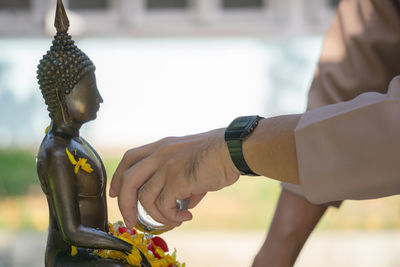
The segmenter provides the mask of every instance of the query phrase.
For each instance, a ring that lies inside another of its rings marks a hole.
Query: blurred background
[[[77,44],[95,63],[98,87],[104,99],[96,120],[85,125],[81,134],[100,152],[110,178],[124,151],[132,147],[155,141],[165,136],[190,134],[226,126],[235,117],[246,114],[258,114],[264,116],[304,112],[306,104],[307,92],[319,54],[323,36],[329,26],[339,1],[331,0],[64,0],[71,23],[70,33]],[[0,0],[0,267],[19,266],[42,266],[47,233],[48,217],[47,203],[38,184],[35,166],[35,154],[50,120],[36,80],[36,67],[43,54],[49,49],[55,31],[53,25],[56,0]],[[189,266],[249,266],[266,235],[280,191],[279,184],[264,178],[242,177],[238,183],[219,192],[210,193],[194,210],[194,220],[165,235],[167,242],[178,250],[178,257]],[[329,209],[301,253],[296,266],[400,266],[400,196],[363,201],[346,201],[340,209]],[[115,199],[109,199],[110,222],[121,218]]]

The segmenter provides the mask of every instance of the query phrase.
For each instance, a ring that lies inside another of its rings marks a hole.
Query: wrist
[[[259,174],[263,176],[263,170],[260,170],[259,166],[258,166],[260,158],[262,158],[262,155],[260,153],[261,150],[268,151],[266,147],[266,140],[262,138],[264,134],[263,129],[267,120],[268,119],[261,119],[258,126],[246,139],[244,139],[242,143],[242,147],[243,155],[250,169]]]
[[[224,139],[226,128],[225,128],[218,129],[219,156],[223,167],[225,171],[227,180],[227,185],[233,184],[241,174],[233,162],[231,158],[227,144]]]
[[[227,145],[231,160],[235,166],[237,170],[239,170],[242,175],[257,176],[258,174],[253,171],[246,162],[243,151],[243,144],[244,140],[248,138],[253,132],[257,128],[258,124],[262,117],[258,116],[242,116],[233,120],[226,129],[225,132],[224,139]]]
[[[241,175],[241,173],[239,169],[237,168],[232,160],[227,143],[225,142],[224,137],[225,132],[226,128],[224,128],[224,130],[222,134],[221,142],[223,149],[223,156],[226,168],[226,169],[239,176]]]

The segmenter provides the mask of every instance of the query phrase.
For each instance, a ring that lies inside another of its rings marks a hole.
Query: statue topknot
[[[56,11],[55,21],[54,25],[57,31],[58,32],[62,32],[66,33],[68,31],[69,25],[69,21],[65,11],[65,9],[63,5],[62,0],[57,0],[57,4]]]
[[[71,37],[67,32],[69,27],[69,21],[63,5],[62,0],[57,0],[56,16],[54,25],[57,31],[49,51],[45,54],[38,65],[37,76],[38,82],[47,106],[48,106],[49,116],[53,119],[59,102],[64,103],[64,95],[69,94],[70,92],[79,81],[84,74],[91,70],[95,70],[95,66],[88,56],[77,47]]]

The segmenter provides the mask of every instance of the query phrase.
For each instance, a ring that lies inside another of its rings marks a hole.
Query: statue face
[[[92,120],[96,118],[99,107],[103,100],[97,88],[95,75],[93,71],[88,71],[75,86],[68,95],[65,96],[65,101],[68,111],[69,116],[71,120],[76,122],[83,123]]]

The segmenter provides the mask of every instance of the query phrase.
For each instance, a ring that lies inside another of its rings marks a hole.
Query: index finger
[[[119,195],[121,180],[123,173],[132,166],[143,159],[149,156],[163,144],[173,139],[173,137],[166,137],[155,142],[136,148],[126,151],[114,174],[110,185],[110,189],[109,193],[110,197],[115,197]]]
[[[134,227],[137,221],[137,192],[140,186],[146,182],[152,175],[155,167],[156,166],[154,161],[148,158],[146,158],[137,164],[128,169],[124,174],[121,180],[121,186],[120,193],[118,197],[118,202],[119,208],[124,219],[126,225],[130,228]]]
[[[115,197],[119,195],[120,189],[121,180],[123,173],[135,164],[150,155],[154,149],[156,143],[152,143],[138,148],[131,149],[126,151],[122,159],[113,175],[110,186],[110,190],[109,193],[110,197]]]

